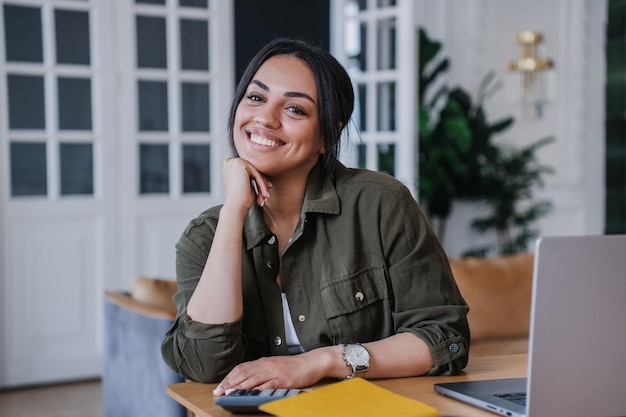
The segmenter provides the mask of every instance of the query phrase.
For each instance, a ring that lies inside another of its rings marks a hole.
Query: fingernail
[[[225,393],[227,395],[228,395],[235,391],[235,388],[230,388],[226,390]]]
[[[223,389],[221,384],[219,385],[213,390],[213,394],[215,395],[219,395],[221,394]]]
[[[261,207],[265,207],[264,206],[267,200],[267,198],[263,198],[261,205]]]

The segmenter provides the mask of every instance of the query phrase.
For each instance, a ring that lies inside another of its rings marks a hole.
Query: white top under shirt
[[[286,342],[288,350],[292,355],[295,354],[303,353],[304,351],[300,343],[293,324],[287,299],[285,293],[281,293],[283,314],[284,319],[285,333]]]

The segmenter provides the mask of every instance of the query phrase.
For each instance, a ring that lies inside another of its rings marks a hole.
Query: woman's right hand
[[[268,179],[246,160],[239,158],[228,158],[223,162],[222,172],[224,180],[225,192],[225,197],[224,206],[230,209],[240,209],[247,212],[254,203],[262,207],[269,197],[269,191],[271,184]]]

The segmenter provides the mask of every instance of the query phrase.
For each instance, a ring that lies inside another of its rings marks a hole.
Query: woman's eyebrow
[[[255,79],[251,81],[251,84],[255,84],[259,86],[259,87],[265,91],[269,91],[269,87],[265,84],[262,82],[258,80]]]
[[[286,92],[283,96],[290,97],[295,97],[304,98],[309,100],[313,103],[315,104],[315,100],[309,95],[305,93],[299,92]],[[265,91],[269,91],[270,90],[269,86],[258,80],[255,79],[251,81],[251,84],[255,84]]]
[[[284,95],[284,96],[289,97],[296,97],[308,99],[310,101],[314,104],[315,104],[315,102],[312,97],[305,93],[299,92],[286,92]]]

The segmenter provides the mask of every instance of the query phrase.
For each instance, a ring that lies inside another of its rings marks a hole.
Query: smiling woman
[[[353,86],[345,70],[330,53],[301,41],[276,38],[258,52],[241,78],[231,105],[229,122],[230,142],[236,157],[225,159],[222,171],[225,190],[224,204],[207,210],[188,224],[177,245],[177,318],[161,345],[164,359],[174,370],[187,379],[206,382],[220,382],[214,394],[221,395],[234,389],[303,388],[329,376],[344,379],[359,376],[379,378],[458,373],[467,363],[469,349],[468,308],[457,287],[442,248],[408,189],[393,177],[373,171],[346,168],[338,160],[342,133],[350,119],[354,102]]]

